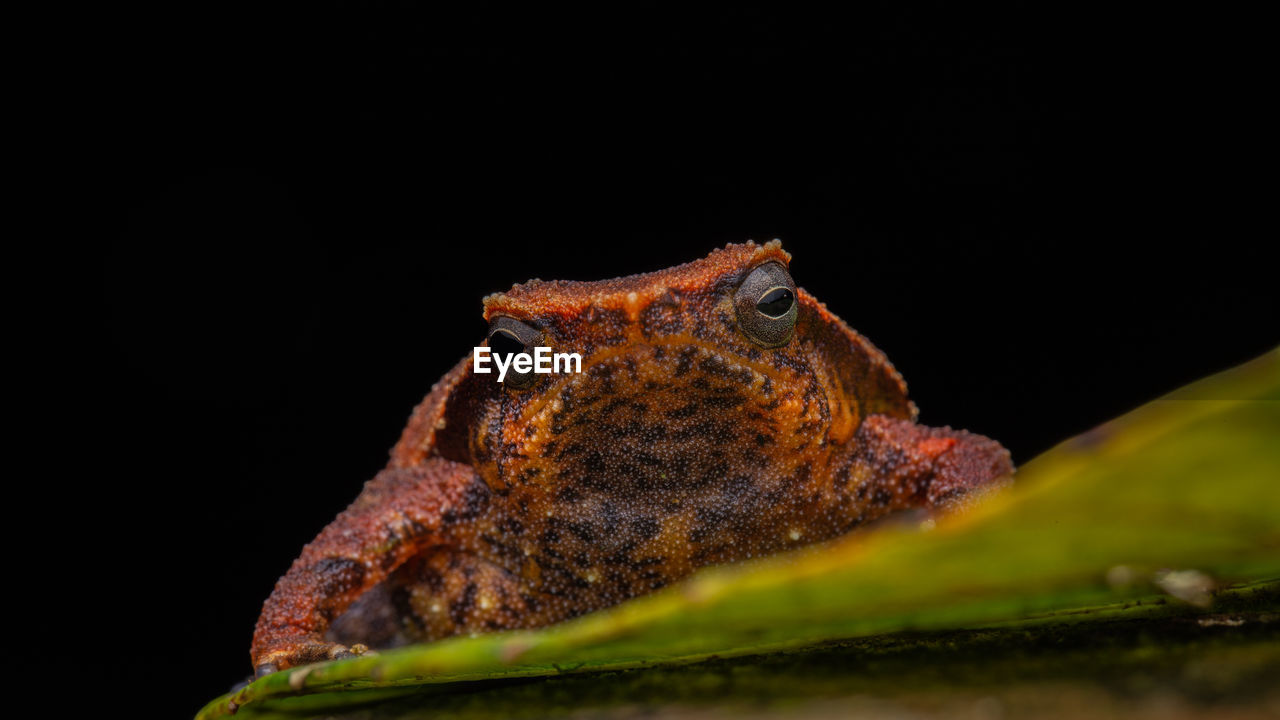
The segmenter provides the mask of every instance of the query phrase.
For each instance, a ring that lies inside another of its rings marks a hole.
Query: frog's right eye
[[[736,292],[734,302],[740,326],[745,334],[757,344],[767,348],[777,347],[786,344],[791,338],[798,315],[795,283],[781,264],[770,262],[756,268],[749,273]]]
[[[487,338],[491,353],[495,357],[502,356],[504,363],[510,362],[509,356],[519,353],[533,354],[535,348],[543,344],[543,334],[532,326],[509,317],[497,317],[492,321]],[[511,389],[520,390],[529,388],[535,379],[535,373],[531,370],[523,373],[517,372],[513,365],[507,370],[502,384]]]

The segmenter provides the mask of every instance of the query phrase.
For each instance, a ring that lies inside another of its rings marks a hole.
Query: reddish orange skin
[[[776,242],[728,246],[701,260],[658,272],[599,282],[530,282],[485,299],[485,318],[509,317],[539,329],[553,351],[581,353],[582,374],[538,375],[530,388],[518,391],[472,371],[470,356],[445,376],[415,410],[384,471],[368,483],[359,498],[307,547],[265,602],[250,652],[259,673],[348,654],[350,645],[386,646],[472,632],[546,625],[650,591],[706,565],[748,558],[830,538],[899,508],[939,508],[970,491],[1009,478],[1014,468],[999,443],[967,432],[919,426],[904,383],[883,354],[802,289],[795,291],[798,313],[792,337],[780,347],[762,348],[740,328],[732,299],[747,274],[766,263],[788,264],[791,258]]]

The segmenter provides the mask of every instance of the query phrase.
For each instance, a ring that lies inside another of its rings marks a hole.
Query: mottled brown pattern
[[[781,347],[763,348],[741,329],[732,298],[748,273],[766,263],[789,264],[790,256],[776,243],[730,245],[704,259],[667,270],[601,282],[530,282],[485,299],[485,319],[513,318],[539,329],[554,351],[582,354],[582,374],[538,375],[527,390],[515,390],[472,372],[469,356],[451,371],[416,409],[384,473],[306,549],[267,601],[254,638],[253,659],[262,672],[343,653],[350,643],[386,645],[469,632],[546,625],[662,587],[704,565],[749,558],[833,537],[895,509],[941,506],[1013,473],[1007,452],[992,440],[964,432],[918,426],[903,381],[881,353],[800,288],[793,336]]]

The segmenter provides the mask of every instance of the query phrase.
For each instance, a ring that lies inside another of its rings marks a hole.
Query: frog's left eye
[[[505,362],[510,362],[509,356],[519,353],[533,354],[535,348],[543,344],[543,335],[539,330],[527,324],[509,317],[497,317],[491,322],[487,339],[492,355],[503,356]],[[532,385],[535,379],[535,374],[532,369],[523,373],[515,371],[514,363],[508,370],[502,382],[508,388],[518,390],[526,389]]]
[[[791,338],[798,315],[795,284],[783,266],[771,261],[752,270],[736,291],[734,302],[739,323],[746,335],[763,347],[776,347],[786,344]]]

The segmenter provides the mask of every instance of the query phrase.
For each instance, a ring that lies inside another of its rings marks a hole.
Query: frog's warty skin
[[[997,442],[963,431],[919,426],[903,380],[883,354],[801,288],[788,284],[790,256],[776,242],[730,245],[696,261],[667,270],[598,282],[532,281],[484,299],[485,317],[496,327],[519,327],[556,352],[581,354],[581,373],[540,375],[515,388],[473,371],[473,358],[464,358],[416,408],[384,471],[305,549],[265,603],[250,650],[255,667],[278,669],[332,657],[357,643],[377,647],[439,639],[450,635],[547,625],[660,588],[704,566],[760,556],[834,537],[897,509],[948,507],[1013,475],[1009,455]],[[762,283],[794,290],[790,334],[744,330],[741,313],[751,311],[760,298],[735,303],[736,293],[753,271],[773,263]]]

